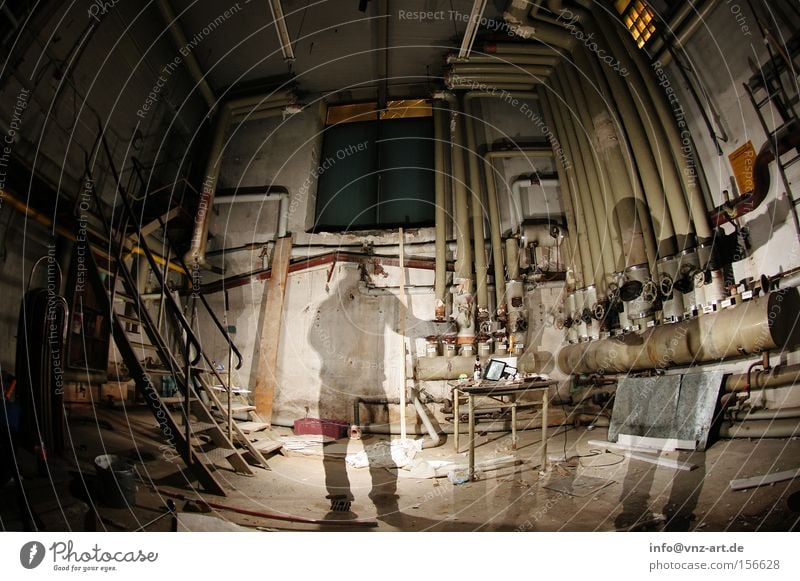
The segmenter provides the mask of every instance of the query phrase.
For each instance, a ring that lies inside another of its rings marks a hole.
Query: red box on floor
[[[299,419],[294,421],[293,430],[296,435],[322,435],[338,439],[347,437],[349,430],[349,423],[338,420],[314,418]]]

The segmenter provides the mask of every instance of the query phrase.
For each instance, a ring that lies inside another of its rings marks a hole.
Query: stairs
[[[263,440],[259,446],[247,434],[268,427],[257,415],[247,399],[248,390],[229,387],[205,351],[178,298],[168,289],[168,266],[174,270],[176,260],[185,273],[191,272],[179,257],[169,255],[159,263],[147,243],[147,237],[139,226],[127,193],[121,184],[104,136],[102,140],[122,202],[122,210],[113,212],[119,223],[114,229],[105,217],[88,168],[87,180],[94,198],[95,212],[102,222],[115,256],[100,268],[89,248],[84,248],[87,281],[109,316],[110,332],[138,392],[155,417],[167,446],[177,452],[203,488],[212,493],[226,495],[225,479],[221,469],[231,469],[239,474],[254,475],[254,466],[269,470],[262,449],[268,449]],[[203,296],[199,294],[199,301],[231,349],[229,361],[235,353],[240,367],[241,355]],[[158,299],[144,298],[139,291],[144,268],[157,288]],[[162,393],[165,377],[173,377],[176,393],[166,395]],[[190,298],[192,319],[196,320],[197,296]],[[240,425],[233,417],[241,414],[246,420]],[[137,248],[137,260],[132,260],[131,246]],[[105,277],[101,276],[101,270],[110,273]],[[159,216],[160,229],[165,227]]]

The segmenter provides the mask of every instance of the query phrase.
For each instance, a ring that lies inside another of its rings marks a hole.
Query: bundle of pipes
[[[567,303],[578,302],[576,314],[588,311],[602,318],[608,306],[587,304],[585,295],[626,299],[619,326],[628,330],[644,328],[653,317],[655,300],[661,290],[663,321],[673,321],[698,312],[703,304],[718,302],[725,298],[720,273],[695,277],[709,268],[711,231],[704,199],[697,184],[696,173],[685,153],[676,123],[640,52],[634,46],[627,31],[616,25],[602,10],[595,11],[589,19],[586,9],[551,7],[556,16],[550,18],[541,10],[532,15],[526,0],[511,0],[503,17],[517,36],[537,41],[546,46],[529,46],[513,43],[486,45],[483,52],[512,60],[529,50],[534,58],[543,58],[545,50],[569,54],[572,58],[549,74],[547,88],[540,87],[542,108],[570,165],[559,169],[569,225],[578,232],[579,247],[574,271],[580,263],[583,287]],[[589,53],[576,40],[589,37],[603,53],[616,59],[613,66]],[[597,323],[587,316],[578,319],[580,339],[597,338]],[[659,120],[654,123],[649,118],[654,110]]]
[[[251,121],[283,116],[299,112],[301,108],[297,103],[297,96],[291,90],[283,90],[255,96],[232,99],[222,104],[217,110],[212,142],[208,157],[200,200],[189,250],[185,255],[185,262],[192,268],[214,269],[207,260],[206,249],[211,208],[214,203],[216,189],[221,167],[222,157],[227,142],[229,129],[233,126]]]
[[[467,90],[461,98],[448,94],[439,95],[450,106],[453,179],[459,263],[456,278],[462,280],[462,301],[453,313],[465,313],[465,304],[472,305],[472,280],[477,281],[477,313],[487,316],[486,261],[483,252],[474,252],[474,273],[470,243],[469,202],[473,204],[472,236],[478,249],[484,248],[483,213],[477,209],[486,194],[498,312],[504,313],[510,298],[519,299],[518,270],[508,255],[504,266],[492,152],[483,157],[485,181],[482,185],[477,161],[473,103],[474,98],[539,99],[545,132],[552,145],[549,155],[554,156],[571,240],[567,263],[575,282],[576,291],[565,298],[570,342],[600,338],[602,332],[617,326],[624,331],[642,331],[653,324],[658,308],[663,322],[676,322],[726,298],[721,271],[711,271],[711,225],[691,156],[686,154],[681,133],[656,80],[628,33],[600,9],[588,16],[592,1],[585,0],[564,9],[561,2],[547,2],[552,15],[541,9],[532,13],[528,0],[511,0],[503,16],[515,36],[539,43],[514,42],[485,44],[467,60],[450,54],[445,82],[450,90]],[[594,44],[591,52],[577,40],[589,37]],[[436,300],[444,302],[443,274]],[[437,186],[437,200],[444,200],[444,184]],[[600,49],[615,60],[612,64],[598,56]],[[506,254],[516,254],[518,247],[509,243]]]

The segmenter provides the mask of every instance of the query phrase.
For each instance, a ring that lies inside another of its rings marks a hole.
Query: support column
[[[271,275],[266,284],[265,293],[261,309],[261,327],[258,339],[259,351],[256,380],[254,391],[254,403],[257,412],[267,424],[271,424],[274,396],[277,384],[276,370],[278,349],[280,340],[285,292],[292,247],[292,235],[276,240],[272,262]]]

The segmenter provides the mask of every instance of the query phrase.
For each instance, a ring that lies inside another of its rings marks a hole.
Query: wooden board
[[[269,427],[269,424],[262,422],[248,421],[243,422],[237,422],[238,427],[245,433],[257,432],[264,430]]]
[[[672,438],[662,438],[643,436],[637,436],[620,433],[618,439],[619,444],[645,448],[658,451],[674,451],[679,449],[690,450],[695,450],[697,444],[695,441]]]
[[[265,286],[265,296],[262,302],[260,331],[258,340],[259,350],[256,381],[254,389],[254,402],[258,413],[266,422],[271,423],[274,396],[277,385],[276,376],[277,358],[283,315],[285,292],[292,247],[292,237],[289,235],[276,241],[272,262],[271,275]]]
[[[800,477],[800,468],[797,469],[742,479],[730,480],[730,486],[731,490],[742,490],[794,479]]]
[[[273,440],[258,440],[252,443],[256,449],[264,455],[280,450],[284,446],[281,442]]]
[[[680,461],[674,459],[650,455],[645,453],[631,452],[625,452],[624,455],[629,458],[679,470],[690,471],[699,467],[695,464]]]

